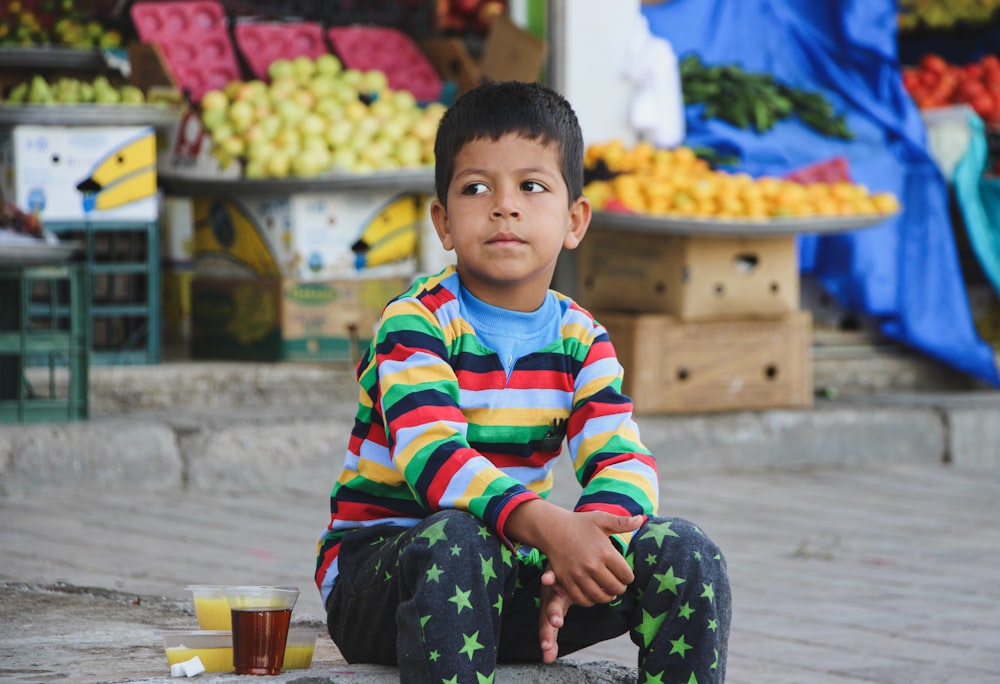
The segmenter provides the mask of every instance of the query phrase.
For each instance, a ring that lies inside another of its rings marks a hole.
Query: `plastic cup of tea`
[[[226,588],[226,597],[231,611],[234,672],[240,675],[280,675],[285,652],[292,610],[300,593],[296,587],[234,586]]]
[[[226,595],[226,585],[190,585],[185,588],[192,593],[196,618],[201,630],[231,630],[231,612]]]

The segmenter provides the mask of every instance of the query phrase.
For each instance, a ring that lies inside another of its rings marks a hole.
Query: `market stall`
[[[737,158],[739,168],[753,175],[781,175],[813,162],[840,156],[848,160],[852,180],[897,194],[904,210],[874,229],[829,236],[801,238],[802,270],[815,275],[846,308],[877,319],[884,334],[992,384],[1000,384],[992,348],[982,340],[974,325],[956,251],[947,185],[927,147],[925,124],[915,103],[903,86],[897,49],[897,6],[891,2],[852,3],[847,6],[766,1],[733,3],[680,1],[643,6],[653,32],[669,40],[680,57],[693,53],[709,64],[739,63],[746,70],[766,73],[781,81],[824,91],[852,133],[851,139],[840,139],[813,131],[804,120],[780,120],[764,135],[706,114],[704,103],[687,106],[687,144],[707,146]]]
[[[889,1],[839,8],[787,2],[525,2],[403,0],[373,3],[244,0],[136,0],[97,6],[89,17],[69,5],[73,17],[40,19],[31,1],[8,13],[0,121],[8,167],[4,198],[42,219],[49,231],[72,243],[91,284],[92,360],[98,363],[157,363],[163,340],[181,344],[195,358],[326,361],[355,359],[370,335],[383,300],[418,274],[447,264],[425,216],[433,188],[433,141],[438,120],[454,97],[486,79],[549,80],[577,105],[587,144],[588,195],[598,211],[571,281],[557,286],[619,321],[622,340],[641,322],[627,316],[669,316],[707,339],[778,339],[717,351],[697,364],[717,367],[712,384],[699,386],[697,403],[683,390],[660,392],[674,370],[656,379],[656,392],[673,400],[650,410],[725,409],[811,404],[810,327],[802,324],[800,276],[816,281],[845,309],[871,319],[883,334],[987,383],[1000,384],[993,353],[973,321],[950,200],[957,195],[972,254],[995,288],[1000,281],[992,198],[990,135],[1000,109],[970,85],[955,88],[945,103],[938,82],[957,79],[958,68],[921,58],[901,69],[903,15]],[[948,119],[968,126],[962,154],[949,158],[951,129],[931,123],[940,104],[967,107]],[[989,89],[994,59],[983,45],[961,68]],[[695,282],[669,282],[698,271],[712,294],[695,306]],[[756,356],[760,366],[727,367],[719,358]],[[117,174],[99,178],[104,160],[129,160]],[[806,360],[788,374],[774,360],[797,356]],[[758,383],[764,393],[731,391]],[[601,13],[615,13],[615,21],[594,22]],[[629,262],[627,245],[646,262]],[[937,79],[914,72],[929,65]]]

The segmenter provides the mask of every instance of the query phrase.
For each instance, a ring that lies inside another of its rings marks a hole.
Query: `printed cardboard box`
[[[384,304],[408,287],[411,279],[404,277],[311,281],[292,279],[207,278],[195,276],[191,283],[191,352],[193,358],[208,359],[272,361],[335,361],[356,362],[373,337]]]
[[[193,233],[195,272],[220,277],[292,278],[318,281],[341,278],[375,278],[397,276],[411,276],[415,273],[422,225],[426,218],[426,194],[373,189],[369,190],[272,195],[233,195],[196,197],[193,203]]]
[[[24,211],[37,212],[42,221],[156,221],[158,213],[156,166],[157,144],[153,126],[75,127],[18,125],[0,132],[0,187],[5,201],[12,202]]]

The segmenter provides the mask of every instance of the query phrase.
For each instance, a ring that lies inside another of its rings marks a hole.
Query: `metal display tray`
[[[7,266],[28,266],[56,264],[68,261],[82,246],[80,242],[64,242],[53,244],[40,240],[36,243],[24,242],[8,242],[0,243],[0,267]]]
[[[160,170],[158,174],[158,185],[168,193],[186,196],[221,194],[286,194],[347,190],[394,190],[416,192],[434,192],[434,173],[428,170],[388,172],[365,174],[328,174],[307,178],[254,179],[232,178],[220,178],[202,175],[178,173]]]
[[[803,233],[821,234],[843,232],[879,225],[896,215],[836,217],[794,217],[739,221],[735,220],[682,218],[678,217],[637,215],[618,212],[595,211],[590,225],[608,228],[649,233],[685,235],[692,236],[782,236]]]
[[[0,51],[0,67],[13,68],[49,68],[68,69],[85,71],[102,69],[107,67],[107,63],[100,50],[49,46],[41,47],[17,47],[5,46]]]
[[[94,104],[13,105],[0,104],[0,126],[28,125],[77,126],[110,126],[149,125],[159,128],[166,128],[178,124],[183,110],[178,108],[152,105]]]

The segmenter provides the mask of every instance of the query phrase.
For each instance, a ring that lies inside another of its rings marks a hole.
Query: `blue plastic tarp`
[[[928,150],[924,122],[901,82],[896,41],[896,4],[891,0],[673,0],[642,7],[653,33],[669,41],[679,59],[694,51],[706,64],[739,64],[746,70],[764,72],[789,85],[823,92],[839,111],[844,111],[855,139],[844,141],[817,134],[792,116],[762,135],[715,120],[701,120],[703,105],[686,106],[687,145],[712,147],[740,157],[740,169],[755,175],[781,176],[802,167],[840,155],[848,160],[852,179],[874,190],[895,192],[904,206],[902,213],[874,227],[835,235],[800,236],[801,270],[812,273],[846,309],[877,318],[885,335],[998,387],[1000,379],[992,348],[980,338],[973,322],[949,216],[949,187]]]

